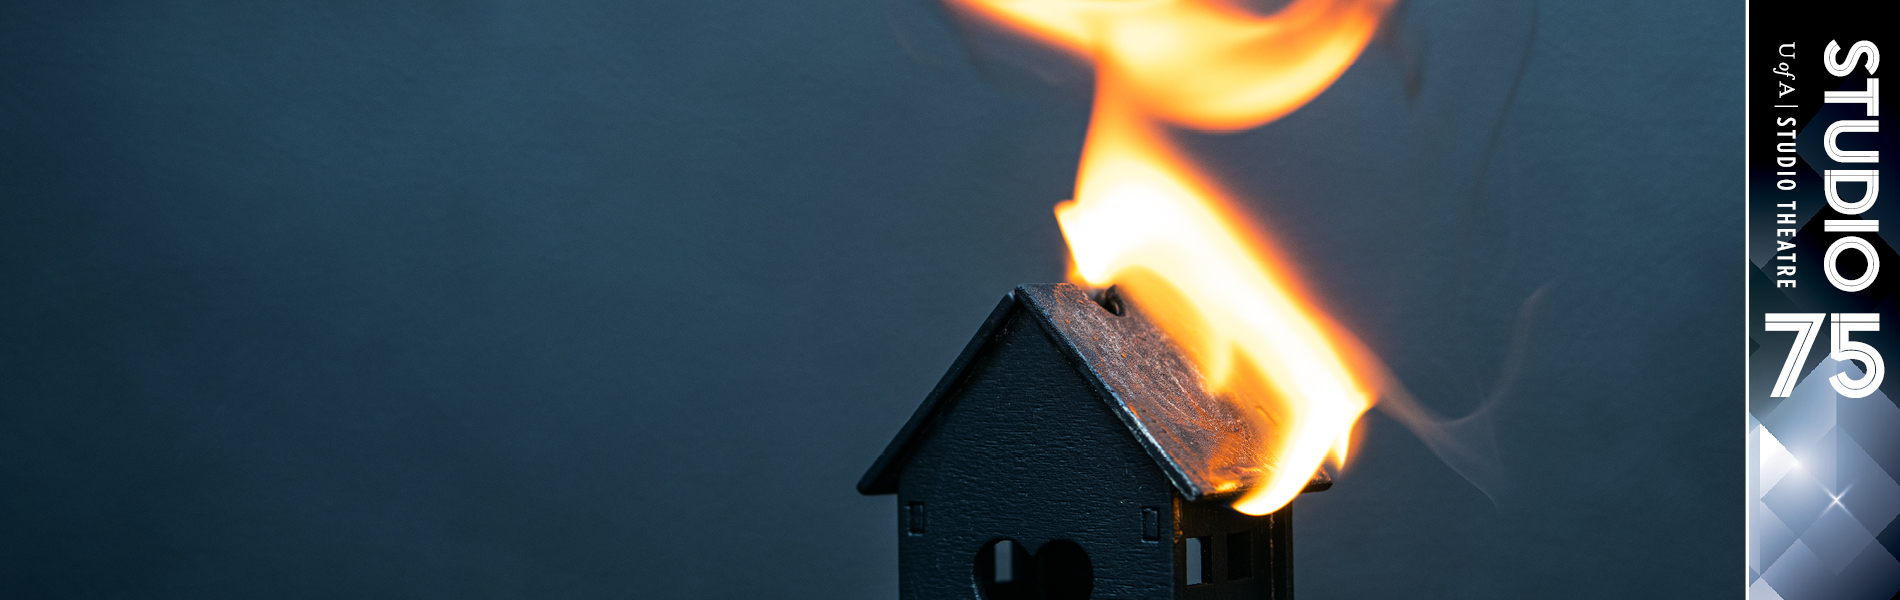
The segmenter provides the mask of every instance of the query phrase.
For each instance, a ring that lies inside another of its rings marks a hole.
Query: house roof
[[[859,482],[857,490],[866,495],[896,493],[899,470],[924,439],[931,422],[946,411],[967,376],[1005,324],[1020,311],[1027,311],[1062,351],[1185,498],[1192,500],[1238,493],[1244,489],[1221,489],[1221,482],[1256,480],[1255,450],[1263,440],[1235,406],[1206,392],[1201,377],[1178,347],[1132,304],[1124,301],[1120,316],[1102,307],[1077,286],[1066,284],[1025,284],[1006,295],[925,400]],[[1306,491],[1317,491],[1330,488],[1331,480],[1320,471]]]

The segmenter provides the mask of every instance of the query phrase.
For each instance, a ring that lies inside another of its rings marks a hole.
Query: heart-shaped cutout
[[[1046,543],[1032,555],[1020,544],[1010,539],[1000,539],[987,544],[977,553],[974,573],[980,595],[985,600],[1086,600],[1093,591],[1092,563],[1082,545],[1070,540],[1056,540]]]

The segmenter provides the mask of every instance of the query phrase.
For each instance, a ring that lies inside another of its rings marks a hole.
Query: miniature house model
[[[1250,456],[1258,437],[1231,405],[1209,395],[1182,352],[1133,307],[1108,294],[1099,302],[1071,284],[1022,285],[1000,303],[950,369],[857,486],[866,495],[898,494],[900,595],[903,600],[980,599],[1290,599],[1292,594],[1290,507],[1260,518],[1237,513],[1227,503],[1241,490],[1225,489],[1217,482],[1237,480],[1234,457]],[[1322,473],[1307,491],[1330,487]]]

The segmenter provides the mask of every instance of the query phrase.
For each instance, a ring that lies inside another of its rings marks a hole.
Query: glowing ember
[[[1272,443],[1250,462],[1258,467],[1221,487],[1247,490],[1234,508],[1255,515],[1277,510],[1297,495],[1328,455],[1343,463],[1353,425],[1373,402],[1342,356],[1340,339],[1290,288],[1286,274],[1272,265],[1265,245],[1242,235],[1241,220],[1222,210],[1223,196],[1170,143],[1164,122],[1215,131],[1253,127],[1288,113],[1317,95],[1348,67],[1371,37],[1391,0],[1296,0],[1275,14],[1261,17],[1213,0],[949,0],[1091,60],[1096,68],[1095,103],[1074,199],[1055,209],[1072,254],[1076,277],[1094,287],[1117,286],[1190,353],[1214,392],[1247,409]]]

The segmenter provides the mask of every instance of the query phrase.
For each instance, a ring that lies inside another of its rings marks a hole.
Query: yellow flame
[[[948,0],[1092,60],[1096,68],[1095,104],[1074,200],[1058,205],[1056,214],[1072,253],[1074,275],[1091,286],[1117,285],[1187,351],[1215,393],[1241,406],[1268,440],[1229,481],[1216,482],[1217,490],[1247,489],[1234,508],[1257,516],[1290,503],[1329,455],[1342,464],[1349,449],[1353,424],[1373,403],[1343,357],[1336,332],[1294,290],[1285,269],[1276,268],[1266,244],[1244,233],[1243,220],[1222,210],[1225,197],[1176,150],[1162,122],[1215,131],[1245,129],[1277,118],[1308,102],[1346,70],[1366,44],[1392,0],[1297,0],[1265,17],[1211,0]]]

